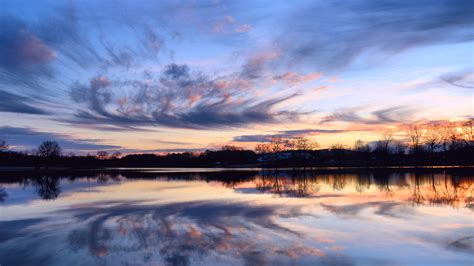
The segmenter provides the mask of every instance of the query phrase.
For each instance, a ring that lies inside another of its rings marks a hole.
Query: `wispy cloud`
[[[451,73],[446,74],[442,76],[441,77],[442,80],[453,86],[466,89],[474,89],[474,71],[472,70],[466,70],[466,71]]]
[[[27,97],[22,96],[11,93],[6,91],[0,90],[0,112],[8,112],[26,114],[44,115],[48,113],[41,108],[34,105],[38,104],[36,101]]]
[[[321,124],[338,121],[355,123],[362,124],[370,124],[374,125],[396,123],[403,123],[410,122],[412,116],[416,110],[415,108],[406,106],[397,106],[371,111],[368,115],[364,116],[360,114],[361,108],[353,108],[345,109],[337,111],[332,114],[325,117],[320,121],[320,125]]]
[[[337,69],[349,65],[361,56],[366,55],[372,58],[379,56],[383,58],[413,47],[441,43],[453,43],[474,40],[474,6],[470,0],[445,0],[433,2],[428,0],[414,1],[401,1],[389,0],[372,2],[374,1],[310,1],[308,5],[301,6],[285,21],[286,26],[277,40],[282,51],[285,51],[283,58],[285,62],[292,64],[309,64],[328,69]]]
[[[192,72],[187,65],[170,64],[166,66],[158,77],[145,80],[110,81],[106,76],[97,76],[91,79],[88,85],[77,82],[72,85],[70,95],[74,101],[86,105],[69,122],[79,124],[109,124],[117,126],[149,126],[158,125],[170,127],[203,129],[244,126],[255,123],[269,123],[294,119],[298,117],[299,113],[294,111],[278,111],[274,109],[278,104],[297,96],[297,93],[265,99],[256,99],[245,95],[246,90],[232,80],[212,79],[199,72]],[[115,92],[117,87],[121,87],[133,92],[129,95],[119,95]]]
[[[47,140],[52,140],[57,141],[64,150],[72,152],[78,151],[78,152],[102,150],[116,150],[121,149],[121,146],[113,145],[101,144],[101,140],[95,139],[77,139],[70,135],[38,131],[30,128],[10,127],[4,126],[0,128],[0,139],[6,140],[11,147],[17,150],[20,149],[26,150],[27,149],[34,149],[44,141]]]
[[[7,0],[0,14],[0,112],[10,112],[9,116],[28,114],[37,115],[39,128],[44,120],[61,122],[63,127],[80,127],[85,130],[127,132],[159,131],[163,127],[209,131],[256,127],[267,133],[269,125],[281,124],[312,128],[303,120],[304,110],[324,110],[329,114],[320,121],[321,131],[339,121],[350,123],[353,128],[382,126],[411,121],[417,108],[432,116],[438,112],[435,105],[452,106],[454,101],[469,97],[473,82],[470,64],[449,62],[450,52],[437,58],[436,74],[410,82],[406,86],[393,67],[377,68],[375,73],[385,80],[380,83],[388,93],[375,97],[363,95],[377,82],[370,84],[357,95],[345,92],[370,80],[374,63],[411,49],[416,53],[421,52],[411,48],[448,44],[470,45],[474,38],[474,6],[469,0],[411,1],[308,1],[290,5],[267,2],[213,1],[176,2],[164,0],[158,5],[152,1],[128,2],[44,2],[26,5]],[[389,103],[374,102],[363,108],[347,108],[366,104],[365,99],[382,99],[390,97]],[[432,91],[429,104],[415,102],[425,91]],[[464,116],[468,107],[450,108],[450,115]],[[235,141],[268,138],[266,134],[237,137]],[[402,66],[411,69],[414,60],[405,58]],[[294,136],[304,132],[282,132],[276,134]],[[345,74],[367,63],[369,68]],[[332,76],[338,76],[338,83],[328,86]],[[455,46],[456,54],[466,51]],[[448,98],[453,89],[456,97]],[[388,88],[403,87],[397,91]],[[428,61],[417,63],[432,64]]]
[[[300,130],[294,130],[280,131],[275,134],[266,134],[248,135],[244,135],[238,136],[233,138],[233,141],[240,142],[271,142],[275,138],[290,138],[306,136],[324,134],[332,134],[348,132],[351,130],[335,129],[302,129]]]

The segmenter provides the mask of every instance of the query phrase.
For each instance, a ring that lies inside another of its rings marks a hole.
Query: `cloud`
[[[262,78],[266,67],[268,66],[268,64],[275,60],[279,57],[279,53],[274,51],[265,52],[256,54],[249,57],[246,62],[242,67],[240,75],[242,78],[252,80]]]
[[[321,77],[323,75],[320,73],[312,73],[305,75],[301,75],[294,72],[285,72],[287,73],[281,75],[275,76],[274,75],[273,80],[280,81],[282,81],[289,85],[293,85],[291,86],[297,85],[301,83],[308,82],[312,81]]]
[[[457,87],[469,89],[474,89],[474,73],[471,69],[471,71],[465,70],[467,71],[453,73],[449,73],[442,76],[441,79],[442,80],[451,85]]]
[[[35,35],[27,29],[28,28],[19,21],[9,18],[1,18],[0,23],[0,49],[0,67],[12,71],[27,71],[25,72],[41,71],[52,61],[56,58],[55,52]]]
[[[126,237],[128,241],[120,241],[124,245],[119,249],[128,250],[142,250],[147,247],[153,247],[157,252],[158,257],[152,259],[170,262],[189,262],[195,255],[206,256],[211,252],[216,250],[232,259],[239,258],[245,253],[255,250],[256,241],[247,237],[255,235],[254,228],[266,228],[271,234],[284,233],[293,236],[300,236],[297,232],[276,223],[274,217],[297,217],[301,215],[298,209],[286,208],[275,208],[275,206],[258,206],[232,202],[193,201],[151,206],[138,202],[121,203],[111,202],[105,202],[99,203],[95,206],[79,206],[70,212],[73,217],[87,222],[69,231],[68,239],[72,249],[85,249],[94,255],[113,253],[117,251],[114,241]],[[305,255],[314,255],[309,248],[296,250],[282,246],[277,247],[270,242],[258,243],[265,246],[267,250],[274,250],[288,256],[294,253],[295,259]],[[117,227],[121,234],[111,234],[109,227],[104,224],[111,219],[118,221]],[[100,210],[103,215],[99,216],[92,214]],[[140,225],[136,226],[128,226],[132,224],[137,224],[138,220]]]
[[[241,33],[245,32],[248,32],[252,30],[252,26],[248,24],[243,24],[239,26],[235,29],[235,32]]]
[[[0,139],[6,140],[9,145],[15,149],[30,149],[35,148],[45,140],[52,140],[57,141],[64,150],[69,151],[85,151],[89,150],[94,151],[99,150],[118,149],[122,148],[120,146],[103,144],[101,144],[99,139],[75,139],[69,135],[37,131],[30,128],[25,128],[4,126],[0,128]]]
[[[236,21],[234,17],[230,16],[228,16],[216,22],[213,27],[213,31],[221,33],[222,32],[224,32],[228,30],[228,27],[232,26]]]
[[[281,131],[276,134],[270,134],[248,135],[243,135],[234,137],[233,141],[240,142],[271,142],[273,138],[291,138],[311,135],[322,134],[334,134],[348,132],[347,130],[325,129],[303,129],[301,130],[293,130]]]
[[[309,5],[300,6],[288,18],[285,29],[277,39],[278,46],[284,51],[283,62],[290,64],[317,66],[326,69],[337,69],[349,65],[363,55],[367,55],[371,60],[386,57],[414,47],[434,44],[464,42],[474,40],[474,6],[470,0],[445,0],[433,2],[428,0],[414,1],[403,1],[389,0],[375,1],[359,1],[310,1]]]
[[[366,124],[373,125],[381,124],[402,123],[410,121],[415,109],[410,107],[404,106],[397,106],[393,107],[376,110],[371,112],[368,117],[363,117],[357,112],[361,111],[357,108],[353,108],[345,109],[337,111],[321,120],[320,124],[338,121],[356,123]]]
[[[252,26],[248,24],[239,24],[235,17],[229,16],[227,16],[214,22],[212,30],[217,33],[222,33],[226,34],[233,33],[242,33],[249,32],[252,28]]]
[[[41,9],[35,10],[33,17],[37,15],[39,19],[33,19],[27,16],[8,16],[2,15],[0,19],[0,54],[4,55],[0,59],[0,75],[4,82],[14,83],[19,82],[25,83],[28,88],[37,88],[45,82],[52,79],[63,80],[65,70],[72,69],[76,72],[97,68],[104,70],[120,68],[128,69],[134,64],[141,64],[145,61],[151,61],[156,60],[164,45],[164,40],[156,30],[156,26],[160,24],[147,11],[141,16],[132,16],[135,12],[140,13],[138,8],[131,9],[124,5],[117,5],[113,11],[106,6],[92,8],[86,4],[82,5],[51,3],[42,7],[55,10],[52,12],[41,12]],[[115,36],[112,32],[117,30],[127,37],[127,41],[116,42]]]
[[[188,128],[201,129],[245,126],[254,123],[271,123],[279,121],[298,119],[299,113],[292,111],[282,110],[278,111],[274,110],[277,105],[299,95],[298,93],[265,99],[257,99],[246,95],[246,87],[242,88],[242,83],[235,81],[239,78],[229,77],[211,79],[197,70],[192,72],[187,65],[170,64],[165,66],[159,77],[143,80],[122,80],[112,81],[104,76],[97,76],[91,79],[88,85],[78,82],[72,83],[70,95],[73,100],[86,108],[79,109],[74,118],[66,122],[77,124],[105,124],[120,127],[130,127],[158,125],[179,128]],[[119,89],[129,92],[120,94]]]
[[[357,216],[363,211],[369,208],[373,208],[376,215],[386,216],[392,218],[406,219],[408,216],[413,215],[413,211],[400,208],[403,203],[391,202],[370,202],[366,203],[362,203],[343,205],[333,205],[323,204],[321,205],[329,211],[334,213],[338,215],[351,216]]]
[[[7,112],[27,114],[43,115],[48,113],[40,108],[35,106],[37,103],[33,100],[27,97],[17,95],[6,91],[0,90],[0,112]]]
[[[171,153],[181,153],[188,152],[192,153],[197,152],[201,152],[205,150],[205,148],[170,148],[168,149],[145,149],[147,150],[141,149],[121,149],[120,152],[125,153],[133,153],[131,154],[143,153],[147,154],[152,153],[166,154]]]

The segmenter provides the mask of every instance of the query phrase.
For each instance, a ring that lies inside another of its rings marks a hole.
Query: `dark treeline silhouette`
[[[301,168],[330,166],[339,167],[363,167],[410,166],[459,166],[474,165],[474,138],[473,119],[465,122],[430,124],[421,125],[417,124],[406,126],[405,136],[407,141],[395,141],[393,132],[386,131],[378,142],[366,143],[358,139],[352,148],[340,144],[333,144],[329,149],[318,149],[319,144],[303,137],[287,138],[273,138],[268,142],[258,144],[253,151],[229,145],[223,146],[220,150],[199,152],[170,153],[165,155],[153,154],[133,154],[123,155],[118,152],[110,154],[106,151],[99,151],[94,155],[79,156],[69,155],[62,155],[62,148],[54,141],[44,141],[36,151],[28,153],[11,151],[5,141],[0,141],[0,167],[26,166],[38,168],[59,167],[85,168],[104,167],[259,167],[296,167]]]

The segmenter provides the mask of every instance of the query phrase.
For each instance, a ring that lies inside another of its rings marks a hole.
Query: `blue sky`
[[[404,124],[446,120],[463,120],[473,116],[474,4],[470,1],[219,1],[4,1],[0,2],[0,138],[7,140],[14,150],[28,150],[37,146],[43,138],[58,140],[68,152],[85,153],[102,149],[123,152],[193,150],[219,147],[228,143],[251,148],[258,138],[276,134],[303,135],[315,140],[323,147],[336,143],[350,145],[357,139],[373,142],[384,130],[403,131]]]

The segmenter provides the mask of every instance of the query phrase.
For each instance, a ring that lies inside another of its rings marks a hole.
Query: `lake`
[[[259,169],[230,170],[224,169],[110,169],[74,171],[26,172],[18,171],[0,172],[0,265],[278,265],[474,265],[474,168],[436,168],[432,169],[323,169],[312,171],[297,171],[290,169],[263,172]]]

